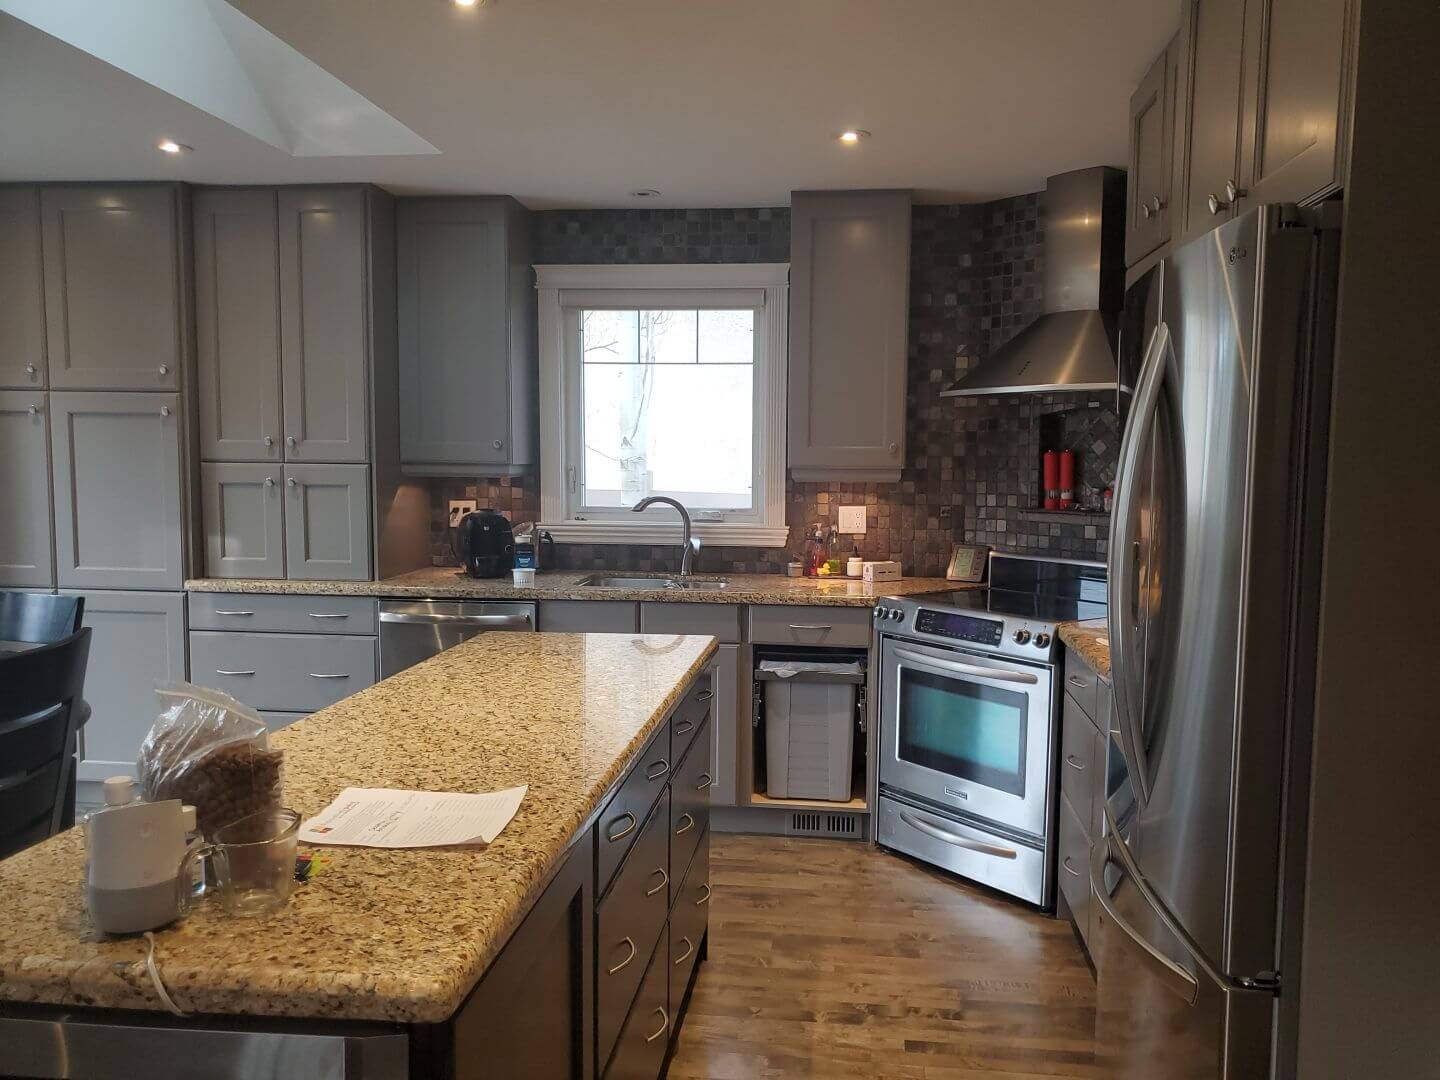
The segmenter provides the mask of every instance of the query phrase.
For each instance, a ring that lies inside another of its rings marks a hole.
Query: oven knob
[[[902,609],[891,609],[889,614],[891,619],[896,621],[901,620],[904,616]]]
[[[1051,641],[1051,636],[1047,633],[1042,632],[1036,634],[1033,641],[1034,646],[1038,648],[1047,648]]]
[[[873,611],[873,618],[877,621],[883,620],[887,615],[887,609],[877,606]]]
[[[1030,631],[1023,629],[1019,629],[1014,632],[1013,639],[1015,643],[1023,645],[1030,641],[1031,637]]]

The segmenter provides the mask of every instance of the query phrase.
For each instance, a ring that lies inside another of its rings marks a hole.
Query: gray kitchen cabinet
[[[363,188],[282,188],[278,194],[278,224],[283,406],[285,460],[300,462],[362,462],[367,460],[369,415],[367,377],[370,311],[367,299],[367,213]]]
[[[911,196],[908,191],[853,191],[845,192],[795,192],[792,197],[788,465],[796,480],[898,481],[905,456],[905,426]]]
[[[73,390],[178,390],[182,366],[187,351],[181,189],[174,185],[49,186],[40,192],[49,378],[51,388]]]
[[[0,186],[0,388],[38,388],[46,386],[46,352],[39,201],[38,188],[31,186]]]
[[[279,464],[227,462],[202,464],[202,501],[207,573],[213,577],[260,578],[283,578],[285,574],[284,492],[282,468]]]
[[[1239,191],[1239,132],[1241,105],[1245,0],[1190,0],[1186,15],[1189,45],[1184,153],[1185,179],[1180,236],[1186,240],[1204,233],[1233,214],[1234,202],[1228,191]]]
[[[182,517],[180,395],[141,393],[51,393],[50,399],[57,584],[67,588],[144,589],[179,589],[184,581],[185,529]]]
[[[5,503],[0,511],[0,586],[53,587],[54,576],[47,395],[42,391],[0,390],[0,488]]]
[[[740,806],[737,774],[741,739],[750,737],[749,716],[749,694],[742,692],[740,676],[740,645],[722,644],[718,648],[712,665],[713,709],[710,736],[712,740],[713,783],[710,789],[712,806]]]
[[[638,604],[631,601],[583,600],[544,600],[538,606],[538,629],[543,632],[593,633],[634,633],[638,628]]]
[[[367,580],[371,577],[369,469],[363,465],[286,464],[284,468],[284,529],[285,567],[290,578],[322,580]]]
[[[400,457],[404,472],[419,475],[506,475],[525,471],[536,464],[537,392],[536,315],[528,212],[510,197],[400,199],[398,206],[398,292]]]
[[[84,623],[93,629],[84,692],[93,714],[83,731],[77,777],[82,787],[91,785],[90,791],[79,794],[82,803],[100,803],[98,783],[111,775],[134,774],[137,755],[144,737],[160,712],[155,692],[158,685],[186,678],[186,642],[184,626],[184,597],[182,593],[85,591],[77,594],[85,598]]]
[[[281,411],[281,335],[276,192],[272,189],[201,189],[193,202],[199,417],[201,457],[212,461],[280,461],[284,439]]]
[[[317,711],[373,685],[378,676],[376,637],[367,636],[201,631],[190,632],[191,680],[197,684],[223,690],[251,707],[268,711],[309,713]]]
[[[1130,101],[1130,156],[1127,192],[1126,264],[1131,265],[1169,240],[1173,175],[1172,156],[1178,51],[1178,39],[1154,63]]]

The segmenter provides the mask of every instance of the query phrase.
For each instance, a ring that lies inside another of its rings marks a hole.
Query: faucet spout
[[[664,496],[650,496],[633,506],[631,511],[639,513],[656,504],[663,504],[671,507],[679,513],[682,524],[682,549],[681,564],[679,574],[682,579],[692,576],[694,555],[700,545],[698,539],[694,538],[691,519],[687,509],[677,500]]]

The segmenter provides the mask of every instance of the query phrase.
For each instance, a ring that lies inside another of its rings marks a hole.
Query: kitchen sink
[[[707,591],[719,591],[728,587],[728,582],[722,579],[683,579],[674,576],[607,573],[589,575],[579,582],[579,586],[596,588]]]

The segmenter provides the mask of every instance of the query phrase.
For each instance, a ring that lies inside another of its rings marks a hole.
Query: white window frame
[[[678,544],[681,534],[677,516],[656,511],[639,516],[626,509],[579,512],[572,497],[582,474],[583,451],[579,451],[579,350],[566,345],[578,335],[577,312],[589,303],[618,303],[617,294],[631,293],[638,308],[660,295],[693,290],[699,307],[726,304],[725,293],[763,294],[755,309],[755,410],[753,431],[756,472],[756,510],[748,520],[708,520],[696,512],[693,533],[709,546],[784,547],[788,537],[785,515],[786,392],[788,361],[788,263],[732,264],[537,265],[541,417],[541,513],[543,525],[558,542],[606,544]]]

